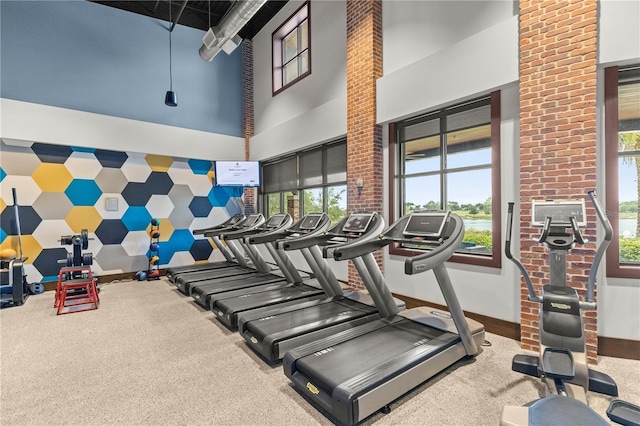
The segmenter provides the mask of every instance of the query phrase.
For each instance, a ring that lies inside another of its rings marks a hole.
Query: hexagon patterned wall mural
[[[60,266],[58,262],[74,249],[60,244],[62,235],[78,234],[84,229],[88,230],[90,240],[88,250],[94,257],[94,273],[101,275],[132,273],[147,267],[150,220],[157,217],[160,221],[160,262],[162,268],[200,261],[220,259],[214,244],[204,237],[191,233],[194,229],[216,225],[231,216],[243,212],[242,188],[212,186],[213,163],[207,160],[175,158],[156,155],[34,143],[6,144],[2,140],[0,162],[0,248],[18,248],[18,241],[12,189],[16,187],[23,251],[27,259],[25,269],[30,282],[55,280]]]

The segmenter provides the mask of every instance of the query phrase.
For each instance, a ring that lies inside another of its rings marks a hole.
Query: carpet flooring
[[[245,345],[242,338],[219,323],[211,312],[202,309],[164,280],[146,282],[126,281],[101,285],[101,304],[98,310],[55,316],[53,291],[30,297],[25,305],[0,311],[0,425],[23,425],[332,425],[332,420],[298,393],[283,373],[281,365],[269,365]],[[488,344],[476,358],[461,361],[392,403],[390,414],[377,413],[364,421],[364,425],[498,425],[503,405],[522,405],[544,394],[539,380],[510,371],[511,357],[521,351],[517,341],[487,333]],[[621,398],[640,405],[640,361],[602,357],[599,361],[598,370],[608,373],[617,381]],[[611,398],[590,394],[590,405],[603,415]]]

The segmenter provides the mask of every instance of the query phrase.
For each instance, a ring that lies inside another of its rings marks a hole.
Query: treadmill
[[[484,340],[484,327],[475,321],[465,318],[446,270],[445,263],[460,245],[464,235],[464,225],[460,216],[446,212],[414,213],[401,218],[384,232],[377,240],[354,244],[334,251],[334,260],[344,260],[370,253],[393,242],[413,247],[430,247],[425,253],[405,260],[405,274],[411,275],[433,270],[450,312],[424,307],[397,312],[387,299],[385,309],[395,312],[383,318],[297,348],[286,354],[283,361],[284,373],[291,379],[298,390],[340,422],[347,425],[356,424],[382,408],[384,412],[388,412],[388,404],[465,356],[475,356]],[[367,272],[374,273],[375,264]],[[386,287],[384,280],[378,284]]]
[[[183,273],[176,275],[174,284],[184,294],[189,295],[190,286],[197,282],[228,276],[249,274],[257,272],[267,273],[271,270],[263,258],[256,259],[256,254],[251,248],[241,243],[236,245],[236,240],[232,238],[226,239],[225,235],[234,235],[234,233],[247,232],[258,228],[264,224],[265,220],[263,214],[253,214],[247,216],[245,220],[230,228],[208,231],[204,235],[212,238],[217,237],[224,242],[233,254],[235,259],[239,263],[230,265],[222,265],[218,268],[206,270]],[[249,262],[246,257],[251,261]]]
[[[316,263],[311,252],[316,244],[315,237],[325,235],[331,221],[326,213],[310,213],[287,229],[282,231],[254,235],[246,238],[248,244],[264,244],[272,251],[276,251],[284,259],[288,259],[288,255],[283,249],[282,241],[297,242],[296,248],[300,250],[316,278],[315,282],[292,282],[263,286],[252,287],[234,291],[210,294],[209,301],[209,307],[216,315],[218,319],[231,329],[237,329],[239,315],[262,308],[269,309],[276,304],[279,308],[343,293],[342,288],[336,280],[335,285],[329,284],[324,277],[325,273]],[[314,285],[319,284],[321,288]]]
[[[379,295],[368,274],[362,277],[369,294],[357,291],[344,293],[322,255],[318,255],[315,262],[323,266],[323,278],[331,282],[335,290],[331,296],[286,307],[275,306],[271,308],[253,311],[240,315],[238,322],[238,329],[248,345],[268,361],[275,362],[281,359],[287,351],[296,347],[337,333],[380,318],[377,307],[381,304],[375,302]],[[384,219],[375,212],[351,213],[334,228],[335,232],[316,239],[329,245],[323,249],[326,254],[337,246],[350,244],[356,241],[367,241],[376,239],[384,227]],[[282,245],[285,250],[296,249],[295,241],[283,241]],[[354,257],[353,262],[357,265],[364,263],[362,259]],[[404,307],[404,302],[397,300],[397,305]],[[389,293],[391,303],[396,302]],[[375,261],[371,253],[371,260]]]
[[[283,213],[272,216],[260,227],[242,231],[237,231],[223,234],[226,241],[243,240],[243,245],[250,249],[255,258],[254,264],[264,266],[264,272],[259,271],[249,274],[221,277],[192,283],[189,288],[189,293],[200,306],[209,309],[211,297],[215,295],[222,296],[232,290],[236,295],[241,290],[248,292],[252,291],[256,288],[272,289],[296,283],[301,284],[304,279],[310,279],[309,274],[302,274],[296,270],[287,254],[277,250],[269,243],[283,237],[292,224],[293,220],[289,214]],[[273,273],[262,256],[255,248],[255,244],[264,244],[276,263],[280,271]],[[252,244],[247,241],[252,236],[260,236],[260,241]],[[316,220],[309,229],[313,231],[320,221]],[[312,289],[317,293],[322,291],[316,287]],[[303,287],[308,290],[312,290],[309,286]]]
[[[229,250],[221,243],[217,236],[213,236],[212,239],[227,261],[215,262],[198,263],[191,265],[187,265],[167,268],[166,272],[166,276],[173,284],[175,281],[175,276],[178,274],[219,268],[219,265],[232,266],[237,264]],[[202,235],[208,232],[219,230],[226,229],[238,224],[245,219],[244,215],[239,214],[233,216],[224,222],[212,227],[194,230],[192,231],[193,235]]]

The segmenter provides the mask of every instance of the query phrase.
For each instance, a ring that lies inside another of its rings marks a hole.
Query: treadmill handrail
[[[242,220],[227,228],[215,229],[208,231],[204,232],[205,237],[220,236],[226,231],[231,231],[243,229],[243,225],[249,220],[252,215],[250,215],[243,218]],[[258,226],[264,222],[264,218],[260,213],[261,218],[254,223],[251,227]]]
[[[345,243],[338,243],[323,247],[323,256],[326,258],[332,258],[337,261],[351,259],[363,256],[376,250],[387,244],[379,245],[379,238],[385,227],[385,222],[381,215],[376,212],[364,212],[367,213],[372,213],[373,216],[369,224],[368,228],[363,234],[357,235],[357,238],[350,240]],[[351,235],[344,234],[348,239]],[[367,249],[362,250],[363,246]]]
[[[284,220],[275,228],[265,228],[264,226],[268,221],[262,224],[262,228],[258,227],[251,230],[243,231],[238,231],[232,234],[233,239],[243,239],[244,243],[253,245],[258,244],[264,244],[269,242],[273,235],[278,235],[283,232],[286,232],[288,228],[292,226],[293,222],[293,218],[289,214],[285,214]],[[264,241],[254,241],[253,237],[265,237]],[[224,239],[228,239],[228,234],[223,234]]]
[[[246,219],[246,216],[242,214],[237,214],[223,222],[217,225],[211,227],[196,229],[192,231],[192,235],[202,235],[208,232],[212,232],[220,229],[229,228]]]
[[[279,244],[279,240],[290,238],[302,238],[303,235],[311,235],[324,232],[330,224],[330,220],[328,215],[324,214],[316,228],[309,234],[298,234],[296,228],[306,217],[306,216],[285,229],[279,228],[268,233],[263,233],[250,236],[246,239],[249,244],[263,244],[272,242],[276,248],[281,248]],[[300,237],[292,237],[295,235],[300,235]]]
[[[460,245],[464,237],[465,229],[463,220],[457,214],[450,213],[448,220],[449,222],[447,226],[451,226],[452,220],[454,228],[447,238],[442,241],[440,245],[431,250],[419,255],[407,258],[405,261],[405,274],[410,275],[424,272],[433,269],[442,264],[453,255]]]
[[[263,215],[259,215],[262,217],[252,226],[248,227],[221,233],[222,240],[240,240],[247,236],[266,231],[264,227],[266,221]],[[286,221],[285,219],[279,226],[282,226]]]
[[[330,224],[330,218],[326,214],[326,219],[323,217],[322,221],[326,220],[328,224],[324,228],[322,232],[311,232],[307,234],[301,234],[301,236],[292,239],[288,238],[284,238],[277,242],[277,246],[287,251],[293,250],[297,250],[314,246],[324,244],[329,240],[335,237],[332,230],[342,229],[349,216],[343,218],[335,225],[329,229]]]

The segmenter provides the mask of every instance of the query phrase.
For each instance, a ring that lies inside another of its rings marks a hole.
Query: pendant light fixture
[[[169,64],[170,86],[170,90],[166,92],[165,99],[165,105],[172,107],[177,107],[177,97],[176,93],[172,90],[172,32],[175,27],[172,22],[171,9],[171,0],[169,0],[169,16],[170,20],[169,35]]]

